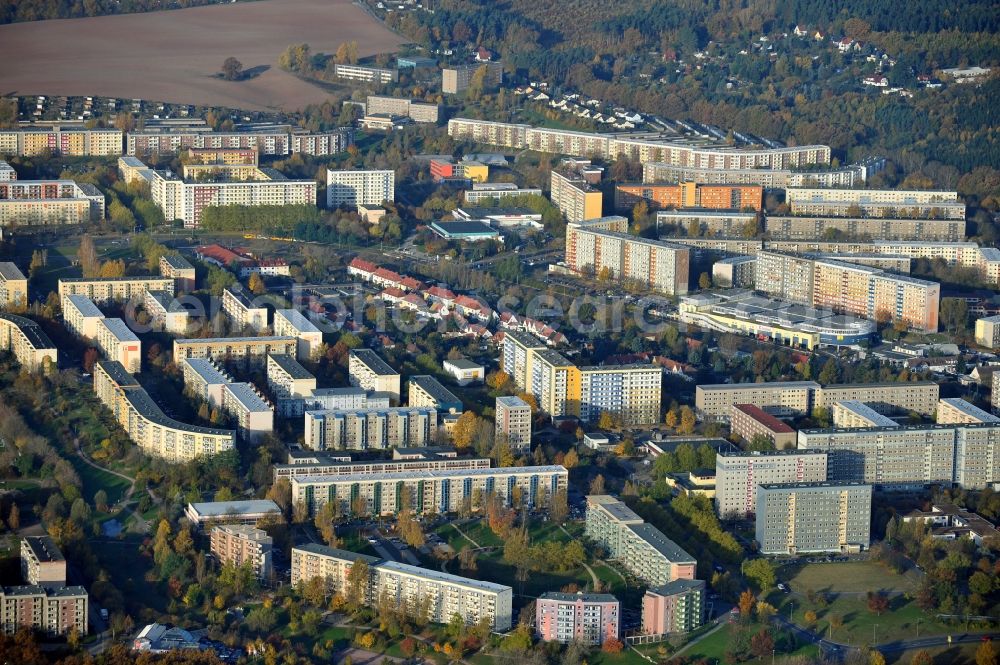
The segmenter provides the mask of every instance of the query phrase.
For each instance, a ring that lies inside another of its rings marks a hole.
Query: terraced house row
[[[411,612],[426,611],[428,620],[437,623],[448,623],[456,614],[469,626],[485,620],[493,631],[505,632],[512,627],[512,588],[507,586],[463,577],[314,544],[307,544],[292,548],[291,581],[293,585],[306,582],[317,577],[325,580],[329,592],[334,595],[348,595],[352,593],[353,579],[349,577],[354,566],[362,564],[365,575],[357,584],[362,596],[359,600],[370,607],[376,607],[382,599],[387,599],[391,605]]]
[[[767,169],[782,170],[814,164],[828,164],[830,160],[830,147],[818,145],[764,149],[724,147],[711,144],[687,143],[668,138],[651,138],[636,135],[602,134],[534,127],[524,124],[514,124],[464,118],[452,118],[448,124],[448,133],[452,138],[514,149],[529,149],[541,152],[602,158],[612,160],[625,157],[645,163],[654,162],[711,169]]]
[[[131,439],[148,455],[161,458],[169,462],[188,462],[198,457],[209,456],[233,449],[235,431],[202,427],[179,422],[167,416],[120,362],[103,360],[94,365],[94,390],[101,402],[108,408]]]
[[[341,513],[384,515],[410,508],[419,513],[456,513],[465,506],[472,510],[481,510],[488,496],[495,496],[505,505],[519,505],[531,507],[547,506],[554,493],[567,489],[568,471],[560,465],[539,466],[457,469],[434,471],[395,471],[384,473],[366,473],[354,475],[294,476],[290,478],[293,504],[303,502],[313,515],[327,502],[337,502]]]

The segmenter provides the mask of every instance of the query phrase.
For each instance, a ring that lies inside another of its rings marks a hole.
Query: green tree
[[[744,566],[744,573],[747,578],[754,582],[761,591],[765,592],[773,587],[776,582],[776,576],[774,567],[768,559],[758,558],[747,562]]]
[[[712,284],[712,280],[710,274],[707,272],[702,272],[699,277],[699,288],[703,290],[711,288]]]

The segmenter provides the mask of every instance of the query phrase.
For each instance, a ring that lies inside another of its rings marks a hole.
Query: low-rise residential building
[[[99,304],[116,301],[123,302],[136,298],[144,298],[146,292],[150,290],[164,291],[172,295],[175,293],[174,279],[170,278],[158,277],[131,276],[119,278],[61,278],[58,283],[58,294],[61,299],[68,295],[84,295]]]
[[[330,592],[344,596],[349,593],[348,578],[353,567],[363,561],[369,578],[360,584],[364,597],[360,601],[369,606],[374,606],[386,596],[392,605],[413,607],[422,602],[430,601],[428,619],[436,623],[448,623],[456,614],[469,626],[486,619],[494,632],[506,632],[512,626],[512,589],[508,586],[465,578],[437,571],[316,545],[305,545],[292,548],[292,583],[297,584],[318,577],[326,579]]]
[[[184,378],[185,391],[206,402],[213,407],[221,407],[223,387],[234,382],[226,373],[219,369],[211,359],[205,358],[187,358],[179,362]]]
[[[760,435],[768,439],[775,449],[780,450],[796,447],[796,433],[793,428],[753,404],[735,404],[732,408],[730,419],[730,428],[732,433],[740,437],[747,442],[751,442],[755,436]]]
[[[978,345],[988,349],[1000,349],[1000,315],[978,318],[975,325],[975,340]]]
[[[41,536],[25,536],[21,538],[20,553],[20,561],[22,577],[26,584],[45,586],[58,586],[65,585],[67,576],[66,569],[66,560],[53,539],[47,535]]]
[[[855,552],[868,549],[870,541],[872,485],[857,483],[811,482],[763,484],[757,488],[757,504],[755,538],[763,554],[792,554],[816,552]]]
[[[943,424],[984,423],[1000,423],[1000,417],[995,416],[965,400],[960,398],[942,398],[938,403],[936,423]]]
[[[113,414],[126,433],[146,454],[164,459],[169,462],[188,462],[198,457],[209,456],[233,449],[235,431],[195,426],[179,422],[167,416],[122,364],[116,361],[103,360],[94,364],[94,390],[99,399]]]
[[[931,525],[931,536],[936,539],[949,540],[967,538],[973,541],[978,546],[982,546],[984,542],[988,540],[996,542],[1000,537],[1000,531],[989,521],[975,513],[951,504],[933,504],[930,511],[914,510],[902,516],[903,523],[920,522]]]
[[[188,503],[184,515],[195,527],[200,528],[218,524],[232,524],[257,525],[262,522],[275,520],[279,522],[283,519],[281,509],[275,502],[269,499],[244,500]]]
[[[116,361],[122,364],[128,372],[134,374],[140,372],[142,359],[141,342],[137,336],[122,319],[114,318],[101,318],[96,325],[95,345],[106,359]]]
[[[389,393],[397,404],[400,398],[400,374],[390,366],[376,353],[369,349],[352,349],[349,354],[349,378],[351,385],[363,388],[367,391]]]
[[[178,254],[166,254],[160,258],[159,267],[161,276],[174,279],[176,290],[184,292],[192,292],[195,288],[195,268],[188,261]]]
[[[245,441],[255,442],[265,435],[273,432],[274,408],[260,396],[252,384],[248,383],[227,383],[222,388],[222,411],[235,422],[237,431]]]
[[[706,586],[703,580],[678,579],[664,585],[648,588],[644,594],[642,606],[642,634],[653,635],[687,633],[701,626],[704,622]]]
[[[98,323],[106,317],[88,296],[72,294],[62,297],[62,314],[64,323],[69,331],[78,337],[89,340],[96,339]]]
[[[308,317],[298,310],[290,309],[276,309],[274,313],[273,331],[275,335],[296,337],[298,341],[298,358],[308,360],[313,359],[318,355],[323,342],[322,333],[319,329]]]
[[[88,611],[89,597],[87,592],[82,586],[53,586],[23,585],[0,587],[0,629],[3,633],[11,635],[22,629],[36,630],[50,636],[65,636],[74,630],[82,636],[88,633]]]
[[[465,507],[475,511],[484,509],[476,497],[493,494],[507,507],[518,501],[528,508],[545,507],[556,492],[567,489],[568,471],[561,465],[419,471],[402,471],[348,475],[314,476],[294,476],[290,478],[293,504],[303,502],[313,515],[328,501],[336,501],[342,514],[356,513],[375,515],[395,514],[407,507],[420,514],[457,512]]]
[[[532,417],[530,405],[519,397],[515,396],[501,396],[496,398],[495,407],[495,427],[497,440],[506,440],[513,451],[524,452],[530,450],[531,443]]]
[[[393,170],[341,170],[327,169],[327,207],[332,208],[340,206],[347,206],[355,209],[357,205],[369,206],[375,206],[394,201],[394,194],[395,174]]]
[[[13,262],[0,262],[0,308],[9,309],[15,309],[27,306],[28,302],[28,280]]]
[[[438,381],[435,377],[428,375],[413,375],[408,380],[408,407],[427,407],[435,409],[439,412],[444,413],[460,414],[463,410],[462,401]]]
[[[585,535],[606,548],[612,558],[619,560],[626,569],[648,585],[662,585],[678,579],[695,579],[696,565],[695,559],[654,527],[646,523],[620,500],[606,495],[589,495],[587,501]]]
[[[268,581],[272,574],[272,552],[273,540],[266,532],[251,525],[234,524],[232,525],[220,525],[213,527],[210,533],[210,550],[220,565],[250,566],[257,578]]]
[[[268,354],[282,354],[296,356],[298,339],[288,336],[263,336],[257,337],[206,338],[174,339],[173,352],[174,361],[179,363],[184,358],[207,358],[224,365],[231,363],[243,369],[262,369],[266,367],[266,362]]]
[[[305,424],[304,445],[311,450],[360,450],[426,446],[433,441],[438,428],[438,415],[435,409],[427,407],[396,407],[386,408],[339,409],[306,411],[304,415]]]
[[[535,604],[535,619],[536,635],[543,641],[555,641],[565,644],[576,642],[589,646],[598,646],[609,640],[618,640],[620,632],[620,603],[612,594],[547,592],[538,597]]]
[[[43,370],[48,366],[54,369],[57,364],[57,350],[52,342],[37,323],[27,318],[11,314],[0,313],[0,350],[12,353],[23,368],[31,372]]]
[[[233,329],[239,331],[246,329],[258,333],[268,326],[268,318],[267,309],[263,304],[255,302],[255,296],[239,283],[224,290],[222,300],[222,310],[229,318]]]
[[[833,403],[832,414],[832,422],[835,427],[846,428],[893,427],[899,423],[880,413],[863,402],[856,400],[841,400]]]
[[[795,450],[765,451],[719,450],[716,457],[715,480],[715,503],[718,514],[724,518],[743,518],[756,512],[757,487],[761,484],[772,483],[819,482],[827,480],[827,453],[815,450],[799,449]]]
[[[451,360],[445,359],[442,364],[444,371],[454,377],[459,386],[465,386],[474,383],[478,383],[485,380],[485,367],[481,364],[463,358]]]

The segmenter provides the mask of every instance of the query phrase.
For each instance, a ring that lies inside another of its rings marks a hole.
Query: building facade
[[[763,188],[758,185],[740,185],[724,184],[714,185],[691,182],[684,182],[675,184],[623,183],[615,186],[615,209],[619,211],[631,211],[638,202],[645,201],[651,210],[665,208],[699,208],[709,210],[751,210],[758,211],[763,208]]]
[[[42,536],[25,536],[21,538],[20,553],[20,562],[23,581],[30,585],[40,585],[44,586],[65,585],[67,577],[66,568],[66,560],[53,539],[47,535]]]
[[[620,603],[612,594],[547,592],[538,597],[535,606],[535,618],[536,636],[543,641],[554,641],[566,644],[576,641],[588,646],[599,646],[608,640],[618,640],[620,632]]]
[[[757,487],[762,484],[773,483],[819,482],[827,480],[827,454],[819,451],[800,449],[796,450],[766,451],[719,451],[716,458],[715,481],[715,503],[718,514],[724,518],[743,518],[756,512]]]
[[[855,552],[868,549],[870,542],[871,508],[872,486],[863,484],[801,483],[763,484],[757,488],[757,506],[755,537],[763,554],[790,554],[824,552]]]
[[[82,127],[62,126],[49,127],[35,127],[0,131],[0,154],[15,154],[21,156],[36,156],[48,153],[63,157],[110,156],[121,155],[123,147],[123,132],[117,129],[103,128],[86,129]]]
[[[273,331],[276,336],[290,336],[298,338],[298,359],[311,360],[318,356],[323,342],[322,333],[312,321],[300,311],[292,309],[276,309],[274,313]]]
[[[69,295],[83,295],[98,304],[117,301],[122,302],[128,301],[134,298],[139,299],[144,298],[147,291],[151,290],[164,291],[174,296],[174,282],[173,278],[136,276],[120,278],[68,278],[60,279],[58,283],[58,291],[60,300]]]
[[[12,353],[23,368],[31,372],[43,371],[47,366],[54,369],[57,365],[58,354],[54,344],[38,324],[30,319],[12,314],[0,313],[0,350]]]
[[[678,579],[667,584],[646,589],[642,604],[642,633],[646,635],[656,635],[682,633],[687,633],[699,627],[704,623],[706,586],[703,580]]]
[[[394,192],[395,174],[393,170],[339,170],[327,169],[327,207],[332,208],[342,206],[355,207],[359,205],[366,206],[377,206],[386,201],[394,202]]]
[[[552,170],[550,181],[550,198],[552,202],[569,222],[579,222],[602,217],[603,211],[603,197],[602,192],[594,187],[578,174],[567,171]]]
[[[985,317],[977,319],[975,326],[975,339],[977,344],[987,349],[1000,349],[1000,314],[995,316]]]
[[[495,427],[497,440],[505,439],[513,451],[524,452],[530,450],[531,442],[532,418],[530,405],[517,396],[501,396],[496,398],[495,407]]]
[[[140,340],[121,318],[100,318],[96,324],[96,333],[94,340],[96,346],[105,359],[119,362],[130,373],[135,374],[141,371],[142,354]]]
[[[51,636],[65,636],[74,630],[82,636],[88,633],[88,613],[89,597],[86,590],[80,586],[65,586],[49,587],[32,585],[0,587],[0,628],[6,634],[11,635],[24,628],[36,630]]]
[[[730,429],[732,433],[739,436],[746,442],[751,442],[755,436],[760,435],[766,437],[777,451],[795,447],[797,438],[794,429],[753,404],[737,404],[732,407],[730,418]]]
[[[220,525],[212,528],[210,535],[210,550],[221,565],[231,564],[238,567],[249,564],[258,579],[269,580],[273,572],[272,561],[272,552],[273,540],[265,531],[249,525]]]
[[[0,181],[0,226],[38,226],[80,224],[102,221],[105,216],[105,196],[95,187],[88,183],[77,183],[71,180],[16,180],[12,181]]]
[[[304,415],[305,426],[304,445],[311,450],[359,450],[416,447],[429,445],[434,439],[438,428],[438,414],[435,409],[427,407],[395,407],[378,409],[374,408],[315,410],[306,411]]]
[[[13,262],[0,262],[0,308],[6,309],[26,307],[28,303],[28,280]]]
[[[223,365],[232,364],[244,369],[253,368],[264,369],[269,354],[282,354],[295,356],[297,349],[297,338],[288,336],[262,336],[260,337],[204,338],[174,339],[173,354],[175,363],[190,358],[206,358]]]
[[[379,356],[374,351],[367,349],[352,349],[349,354],[349,361],[348,372],[351,385],[360,387],[368,391],[389,393],[398,404],[400,397],[400,374],[390,366]]]

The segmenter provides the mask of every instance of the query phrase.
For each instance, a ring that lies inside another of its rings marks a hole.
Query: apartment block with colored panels
[[[535,610],[536,635],[543,641],[555,641],[565,644],[577,642],[590,646],[601,646],[605,641],[618,639],[620,632],[620,603],[612,594],[547,592],[537,598]]]
[[[617,185],[615,191],[615,208],[620,211],[628,211],[641,201],[645,201],[652,210],[664,208],[700,208],[708,210],[761,210],[763,205],[763,188],[758,185],[710,185],[691,182],[684,182],[677,184],[625,183]]]
[[[32,128],[8,130],[0,130],[0,144],[4,149],[0,151],[23,156],[35,156],[50,152],[54,155],[65,157],[92,156],[113,156],[122,154],[123,146],[123,131],[114,129],[90,129],[54,126],[50,128]]]
[[[716,460],[716,486],[715,503],[718,514],[724,518],[743,518],[754,513],[756,509],[756,488],[762,483],[801,482],[819,482],[827,480],[827,453],[815,450],[798,449],[775,451],[719,451]]]
[[[603,213],[603,193],[594,187],[581,175],[568,170],[563,171],[553,170],[551,174],[550,185],[550,198],[552,202],[569,222],[579,222],[601,218]]]
[[[0,226],[22,225],[26,226],[78,224],[104,220],[105,215],[105,196],[95,187],[88,183],[77,183],[71,180],[15,180],[11,181],[0,181]]]
[[[701,626],[704,622],[706,586],[704,580],[694,580],[678,579],[667,584],[647,589],[643,597],[642,610],[642,635],[652,635],[687,633]]]
[[[193,164],[216,165],[220,164],[229,165],[246,165],[257,166],[259,162],[259,156],[256,148],[189,148],[185,153],[187,162]]]
[[[796,447],[796,431],[790,426],[752,404],[738,404],[733,406],[730,417],[730,428],[732,433],[739,436],[746,442],[751,442],[755,436],[760,435],[768,439],[775,449],[780,450]]]

